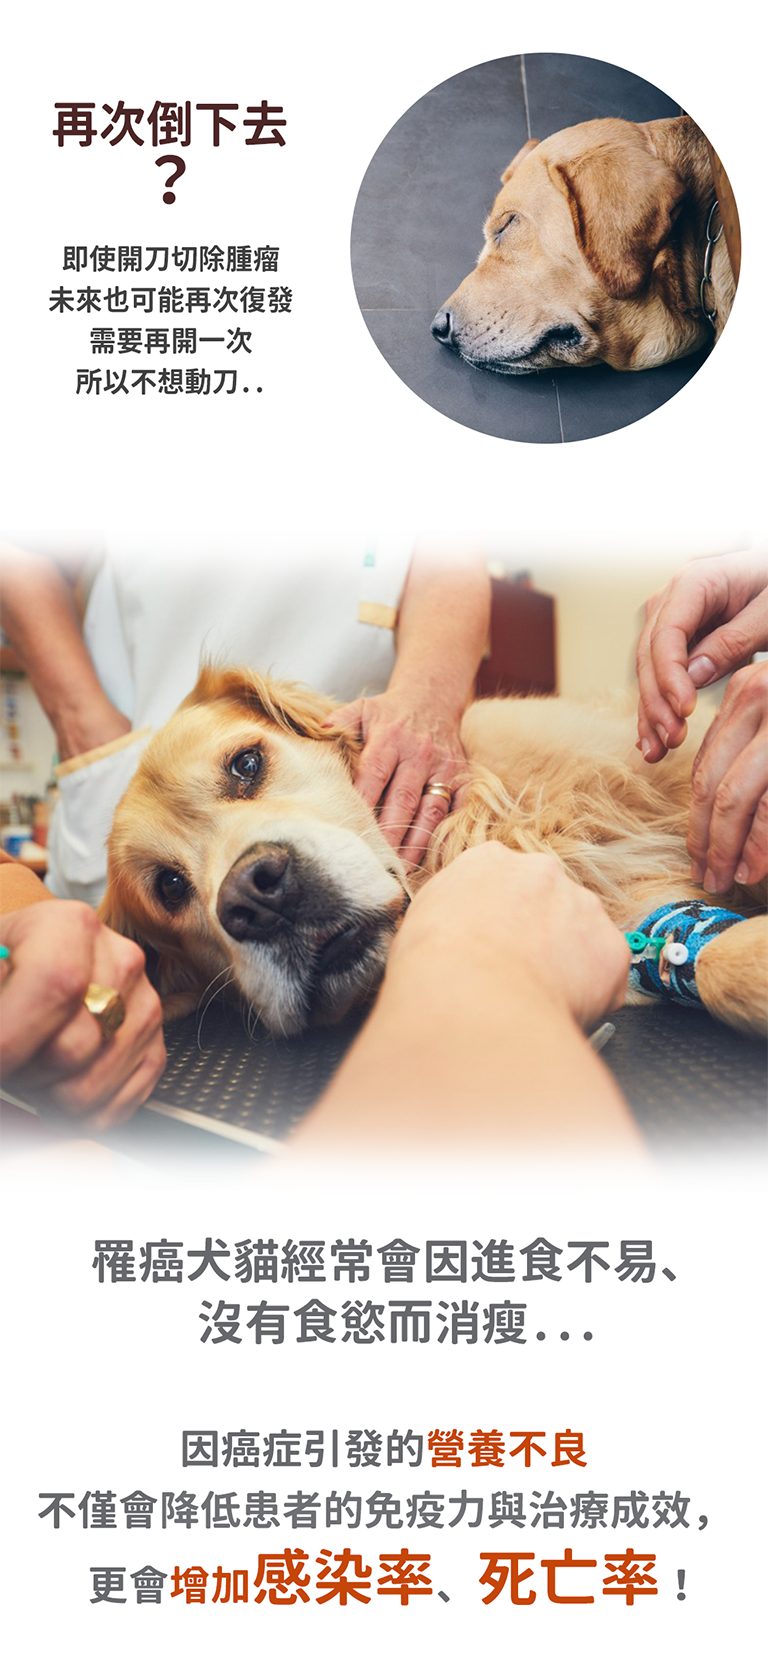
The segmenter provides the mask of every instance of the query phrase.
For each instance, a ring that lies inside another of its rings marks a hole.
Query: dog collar
[[[711,235],[715,215],[719,210],[718,197],[714,197],[710,208],[706,228],[706,243],[704,256],[703,273],[700,284],[700,305],[704,315],[711,327],[715,329],[718,313],[713,303],[711,311],[707,304],[707,287],[711,285],[711,269],[714,249],[723,232],[722,216],[716,236]],[[714,288],[711,295],[714,303]]]
[[[629,983],[631,990],[693,1006],[703,1003],[696,984],[695,970],[698,954],[712,939],[734,924],[743,921],[741,916],[720,907],[694,901],[658,907],[635,931],[625,933],[632,953]]]

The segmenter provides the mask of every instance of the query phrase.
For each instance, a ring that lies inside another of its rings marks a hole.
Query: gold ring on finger
[[[450,805],[453,797],[453,791],[449,786],[441,782],[436,781],[430,783],[424,787],[422,794],[424,796],[430,795],[439,797],[443,799]]]
[[[124,1001],[117,989],[90,982],[83,1002],[86,1008],[98,1023],[104,1040],[108,1039],[122,1026],[126,1016]]]

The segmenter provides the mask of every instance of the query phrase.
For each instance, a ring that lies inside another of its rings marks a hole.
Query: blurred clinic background
[[[488,564],[492,580],[492,612],[489,642],[478,679],[477,694],[560,694],[579,699],[634,687],[634,649],[647,599],[668,582],[682,563],[679,552],[665,555],[656,551],[646,560],[617,553],[615,561],[591,564],[586,554],[575,558],[548,556],[537,550],[529,566],[523,562],[519,543],[507,549],[501,540],[489,550]],[[56,738],[13,651],[4,641],[0,649],[0,834],[4,847],[44,875],[46,831],[55,795]],[[81,614],[85,608],[97,563],[92,559],[64,564]]]

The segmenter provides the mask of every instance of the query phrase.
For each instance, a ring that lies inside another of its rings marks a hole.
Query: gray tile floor
[[[430,335],[430,323],[438,308],[474,265],[482,240],[481,225],[496,193],[501,172],[529,136],[540,138],[579,121],[613,115],[640,121],[680,114],[679,106],[654,86],[612,64],[568,55],[538,54],[499,59],[475,66],[435,87],[408,110],[389,132],[370,163],[359,192],[352,228],[352,265],[358,300],[371,336],[394,371],[411,390],[443,414],[465,426],[504,439],[553,444],[595,437],[634,422],[661,406],[692,378],[707,356],[706,351],[656,370],[622,374],[604,366],[512,378],[475,370],[439,345]]]

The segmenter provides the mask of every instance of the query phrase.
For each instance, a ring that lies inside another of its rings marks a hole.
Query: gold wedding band
[[[453,792],[451,788],[442,782],[432,782],[423,788],[422,796],[431,795],[440,797],[450,804],[453,797]]]
[[[88,1011],[96,1020],[101,1030],[102,1037],[106,1040],[119,1029],[125,1020],[126,1012],[122,997],[115,988],[107,987],[92,982],[88,987],[83,1003]]]

